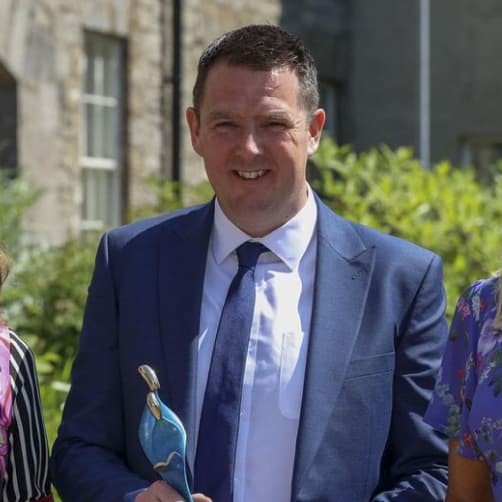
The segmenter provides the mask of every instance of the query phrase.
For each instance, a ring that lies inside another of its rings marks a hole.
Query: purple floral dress
[[[498,278],[476,281],[459,299],[432,399],[424,419],[435,428],[448,436],[458,440],[458,454],[466,457],[485,461],[491,469],[493,491],[496,501],[502,502],[502,332],[494,330],[493,323],[496,312],[496,303],[498,287]]]

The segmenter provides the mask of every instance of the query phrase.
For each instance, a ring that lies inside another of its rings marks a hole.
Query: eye
[[[267,122],[266,123],[266,127],[271,130],[280,132],[289,129],[290,126],[287,122],[279,120],[271,120]]]
[[[237,127],[237,124],[231,121],[227,120],[222,120],[224,121],[219,121],[214,123],[212,127],[218,130],[223,130],[232,129]]]

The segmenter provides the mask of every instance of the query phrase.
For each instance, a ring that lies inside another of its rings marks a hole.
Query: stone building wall
[[[502,79],[502,66],[497,62],[502,40],[502,3],[498,0],[443,0],[430,3],[430,153],[432,162],[448,159],[456,163],[462,162],[463,137],[495,138],[502,149],[502,94],[500,90]],[[349,61],[346,84],[346,111],[344,118],[347,134],[342,140],[350,142],[358,152],[383,143],[393,147],[410,145],[419,156],[420,112],[419,89],[420,69],[420,1],[410,2],[352,0],[348,9],[349,41]]]
[[[51,241],[57,231],[54,223],[55,215],[62,219],[71,219],[71,213],[63,205],[68,193],[63,188],[69,173],[62,169],[62,159],[64,135],[68,133],[65,109],[72,102],[72,95],[61,86],[61,80],[69,78],[72,69],[68,58],[58,57],[57,47],[60,23],[65,15],[58,16],[55,10],[57,5],[54,1],[26,2],[5,1],[1,3],[0,20],[0,57],[4,65],[17,81],[18,91],[18,161],[24,175],[34,186],[43,188],[45,192],[42,199],[26,220],[31,231],[41,236],[44,240]],[[71,156],[65,161],[72,162],[75,156]]]
[[[161,3],[157,0],[88,0],[84,2],[65,0],[0,0],[0,60],[18,83],[18,161],[21,172],[33,186],[43,188],[45,193],[26,219],[26,228],[30,236],[38,242],[59,243],[80,231],[80,213],[82,200],[80,158],[80,135],[82,104],[83,35],[85,29],[125,38],[129,52],[128,77],[128,142],[126,156],[129,165],[130,199],[133,204],[140,204],[152,197],[139,180],[150,174],[159,172],[161,159],[161,124],[164,118],[161,114],[161,32],[166,28],[159,23],[159,11]]]
[[[458,162],[462,161],[462,152],[463,140],[470,137],[488,138],[492,136],[496,137],[500,150],[502,143],[502,93],[500,92],[502,83],[502,67],[499,63],[502,40],[502,3],[498,0],[443,0],[437,3],[431,2],[431,73],[432,77],[431,92],[431,156],[437,160],[448,158]]]
[[[418,145],[419,95],[419,34],[418,30],[419,10],[419,2],[396,2],[392,0],[382,0],[378,3],[355,0],[350,5],[349,14],[352,26],[352,32],[350,38],[350,64],[346,88],[347,101],[345,121],[348,141],[359,151],[384,143],[394,148],[401,145]]]
[[[194,184],[206,179],[202,163],[192,149],[185,119],[185,110],[192,102],[191,94],[200,53],[215,37],[228,30],[250,23],[282,24],[317,44],[317,55],[325,58],[324,68],[331,73],[331,49],[334,41],[329,36],[331,22],[316,23],[327,11],[333,19],[333,4],[326,0],[309,0],[308,5],[300,1],[258,0],[251,2],[244,0],[185,0],[180,3],[180,39],[181,71],[175,75],[175,0],[5,0],[0,0],[0,62],[16,79],[18,90],[18,159],[21,172],[31,184],[44,189],[43,196],[26,219],[26,228],[33,239],[39,242],[60,243],[81,230],[82,184],[82,171],[80,167],[82,110],[82,75],[84,67],[84,30],[116,36],[126,41],[127,53],[127,108],[125,157],[126,169],[126,207],[131,208],[152,201],[153,195],[143,180],[150,175],[172,176],[175,168],[173,137],[177,131],[179,137],[179,174],[183,182]],[[174,87],[179,77],[181,83],[179,104],[174,101]],[[177,103],[179,111],[179,121],[174,125],[173,111]]]
[[[170,141],[170,135],[162,136],[165,125],[170,123],[170,117],[164,116],[161,99],[163,91],[162,86],[162,37],[167,36],[167,30],[161,15],[161,3],[157,0],[131,0],[129,23],[129,52],[128,65],[129,107],[128,111],[129,161],[129,206],[134,207],[152,200],[152,194],[145,185],[144,181],[146,177],[160,174],[162,167],[162,141]],[[170,148],[170,144],[163,147]]]

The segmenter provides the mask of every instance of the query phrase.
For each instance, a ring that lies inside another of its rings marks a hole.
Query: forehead
[[[241,65],[237,66],[221,62],[216,64],[209,70],[204,87],[201,108],[225,105],[232,106],[248,104],[254,106],[264,102],[283,101],[294,107],[298,107],[299,87],[299,82],[296,72],[288,67],[282,67],[263,70]]]

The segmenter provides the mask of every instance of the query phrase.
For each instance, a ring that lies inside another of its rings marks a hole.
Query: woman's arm
[[[494,502],[490,479],[490,470],[488,466],[485,462],[479,460],[475,460],[462,456],[457,453],[457,448],[458,440],[452,439],[449,442],[449,473],[447,494],[445,502]]]
[[[11,355],[10,366],[13,391],[12,421],[9,430],[9,451],[7,461],[7,472],[2,500],[14,501],[37,500],[52,500],[44,498],[50,495],[50,485],[48,477],[48,448],[41,410],[38,382],[33,355],[28,346],[11,331]]]

